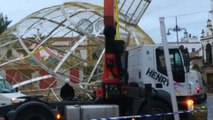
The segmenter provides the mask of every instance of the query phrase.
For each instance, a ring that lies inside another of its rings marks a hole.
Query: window
[[[208,64],[212,64],[212,48],[210,44],[207,44],[206,47],[206,63]]]
[[[185,75],[183,64],[181,55],[178,49],[170,49],[169,52],[170,60],[172,69],[173,77],[174,81],[179,82],[183,82],[185,81],[185,77],[184,73]],[[156,49],[156,56],[157,70],[161,73],[167,76],[166,66],[164,52],[162,49]]]
[[[195,48],[192,48],[192,52],[195,52]]]

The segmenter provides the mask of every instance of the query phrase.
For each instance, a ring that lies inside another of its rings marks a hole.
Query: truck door
[[[184,66],[181,58],[182,58],[180,53],[178,49],[169,49],[169,52],[172,70],[174,82],[175,80],[176,82],[181,83],[185,82],[185,77]],[[156,56],[157,70],[161,73],[167,76],[166,66],[164,53],[163,50],[164,49],[158,49],[157,47],[156,52]]]

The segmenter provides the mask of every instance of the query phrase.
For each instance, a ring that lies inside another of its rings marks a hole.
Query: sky
[[[182,28],[186,28],[188,32],[194,36],[200,37],[202,29],[205,29],[207,19],[211,17],[210,16],[209,12],[211,8],[210,4],[210,0],[152,0],[151,4],[150,5],[139,23],[139,25],[156,43],[160,43],[161,41],[159,18],[160,17],[165,17],[165,20],[166,28],[174,28],[175,26],[175,16],[177,16],[178,22],[178,26]],[[8,16],[9,20],[12,20],[11,26],[12,25],[16,23],[25,17],[43,8],[48,7],[55,5],[61,4],[65,2],[72,1],[78,1],[89,2],[97,4],[102,5],[103,0],[0,0],[0,10],[3,14]],[[176,39],[175,32],[171,31],[171,35],[169,36],[168,37],[168,41],[176,41]],[[178,36],[182,37],[184,31],[180,31]]]
[[[161,42],[160,32],[159,17],[165,17],[165,20],[166,28],[174,28],[175,26],[175,16],[177,16],[178,24],[179,28],[186,28],[189,33],[193,36],[197,36],[199,39],[201,34],[202,29],[205,29],[207,21],[207,19],[211,18],[210,13],[209,15],[210,8],[211,10],[210,0],[152,0],[152,1],[148,9],[141,20],[139,24],[154,40],[156,42]],[[176,41],[176,33],[171,31],[171,35],[167,37],[169,42],[170,41]],[[183,32],[185,31],[182,31],[178,33],[180,37],[183,37]]]

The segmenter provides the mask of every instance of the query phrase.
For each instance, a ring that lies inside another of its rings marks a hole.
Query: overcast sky
[[[195,36],[200,37],[201,30],[205,28],[207,19],[210,18],[209,12],[207,11],[210,11],[210,0],[152,0],[151,4],[142,18],[139,24],[153,39],[156,42],[161,42],[160,32],[159,17],[165,17],[166,27],[169,28],[173,28],[175,25],[175,19],[174,15],[178,17],[178,23],[179,27],[185,28],[189,31],[188,32]],[[94,3],[101,5],[103,0],[0,0],[0,12],[8,16],[9,19],[13,21],[12,24],[14,24],[22,19],[28,15],[43,8],[48,7],[53,5],[62,4],[63,2],[70,1],[81,1]],[[174,41],[176,40],[175,33],[171,31],[172,35],[168,36],[168,40],[170,41]],[[183,31],[179,33],[180,38],[183,34]]]

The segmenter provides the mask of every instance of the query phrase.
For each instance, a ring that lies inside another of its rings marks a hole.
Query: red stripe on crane
[[[115,25],[115,11],[114,13],[115,9],[115,0],[104,0],[104,25],[106,26],[110,26],[114,27]]]

